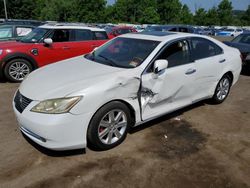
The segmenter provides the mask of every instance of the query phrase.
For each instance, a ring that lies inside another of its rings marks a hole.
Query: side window
[[[123,28],[123,29],[118,30],[119,35],[120,34],[124,34],[132,32],[130,30],[130,29]]]
[[[32,31],[32,28],[26,27],[18,27],[17,26],[16,31],[18,37],[27,35],[28,34]]]
[[[0,28],[0,39],[3,38],[8,38],[13,37],[12,34],[12,27],[2,27],[4,28]]]
[[[178,41],[171,44],[163,50],[163,52],[156,58],[159,59],[164,59],[168,60],[169,65],[168,66],[169,68],[190,63],[190,57],[189,59],[190,54],[189,53],[189,49],[188,42],[185,40],[180,40],[182,41]]]
[[[179,33],[180,32],[188,33],[188,28],[180,27],[179,29]]]
[[[177,28],[175,27],[173,28],[172,28],[168,31],[171,31],[176,32],[177,30]]]
[[[70,33],[71,30],[63,29],[56,29],[56,31],[55,29],[53,33],[52,31],[52,37],[51,37],[54,43],[55,42],[69,42],[70,40],[70,35],[71,31]]]
[[[210,57],[218,55],[223,53],[223,51],[219,46],[212,42],[208,40],[201,38],[194,38],[192,39],[191,40],[192,56],[192,60],[196,60]]]
[[[79,30],[74,30],[75,38],[74,36],[74,41],[82,41],[93,40],[92,32],[89,30],[83,30],[77,29]]]
[[[104,40],[108,39],[107,33],[103,31],[104,32],[100,31],[95,31],[97,32],[94,32],[95,39],[98,40]]]

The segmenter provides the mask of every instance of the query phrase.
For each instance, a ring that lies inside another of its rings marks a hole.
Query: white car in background
[[[130,128],[189,105],[198,101],[211,98],[216,103],[222,103],[227,97],[231,88],[237,81],[241,71],[241,60],[239,51],[209,37],[191,34],[159,32],[147,32],[139,34],[128,34],[120,36],[106,43],[91,53],[46,66],[33,72],[23,81],[15,95],[13,102],[13,106],[21,131],[32,140],[42,146],[55,150],[61,150],[85,148],[88,142],[97,148],[103,150],[111,149],[121,143],[125,138],[127,133]]]
[[[216,36],[229,36],[236,37],[241,34],[243,33],[243,29],[237,28],[229,28],[225,29],[217,33]]]

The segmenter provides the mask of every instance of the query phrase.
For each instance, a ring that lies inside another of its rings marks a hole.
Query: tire
[[[4,75],[9,81],[14,82],[20,82],[33,70],[32,66],[30,62],[24,59],[14,59],[10,61],[9,61],[6,65],[4,69]]]
[[[220,80],[216,87],[215,92],[212,98],[212,102],[216,104],[219,104],[225,101],[228,96],[228,94],[229,94],[232,82],[232,80],[230,76],[226,74],[226,75],[223,76]]]
[[[128,131],[130,126],[133,124],[129,108],[124,104],[120,102],[116,101],[115,102],[111,102],[102,107],[96,112],[91,121],[88,128],[87,134],[88,146],[92,147],[91,149],[103,150],[107,150],[113,148],[118,145],[122,143],[126,137]]]

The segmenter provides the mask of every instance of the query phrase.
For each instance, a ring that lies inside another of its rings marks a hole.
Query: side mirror
[[[157,74],[161,71],[167,68],[168,66],[168,61],[163,59],[159,59],[161,60],[156,60],[154,64],[154,73]]]
[[[51,38],[45,38],[44,41],[45,45],[49,46],[52,45],[53,41]]]

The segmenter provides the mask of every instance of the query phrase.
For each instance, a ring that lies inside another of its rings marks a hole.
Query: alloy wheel
[[[112,110],[105,114],[101,120],[98,127],[98,136],[100,140],[103,144],[105,144],[109,145],[114,143],[121,139],[124,134],[125,134],[126,128],[128,123],[126,115],[122,110],[116,109],[117,110]]]
[[[220,101],[224,100],[227,96],[229,92],[230,88],[230,80],[226,77],[222,79],[220,80],[222,81],[220,81],[218,86],[216,95],[217,97]]]
[[[14,79],[18,81],[20,81],[24,79],[30,72],[30,68],[29,67],[26,63],[22,62],[15,62],[11,64],[8,71],[9,75]]]

